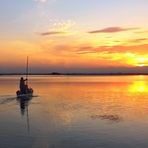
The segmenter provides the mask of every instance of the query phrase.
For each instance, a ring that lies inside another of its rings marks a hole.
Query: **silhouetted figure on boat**
[[[28,80],[26,79],[25,79],[22,77],[21,76],[20,83],[20,91],[22,94],[26,94],[27,92],[28,87],[25,82],[26,81]]]
[[[23,95],[27,95],[32,96],[33,92],[33,89],[28,87],[28,82],[27,84],[28,79],[24,79],[22,76],[20,79],[19,89],[20,88],[16,93],[17,95],[17,97],[19,97]]]

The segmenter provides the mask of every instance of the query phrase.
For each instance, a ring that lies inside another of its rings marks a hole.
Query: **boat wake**
[[[18,98],[14,95],[15,96],[9,95],[2,95],[4,96],[0,96],[0,105],[2,105],[10,103],[17,99]],[[38,95],[34,95],[31,97],[38,97]]]
[[[9,103],[15,100],[16,100],[16,96],[11,96],[5,95],[7,96],[2,95],[4,96],[0,96],[1,100],[0,98],[0,105],[8,104]]]

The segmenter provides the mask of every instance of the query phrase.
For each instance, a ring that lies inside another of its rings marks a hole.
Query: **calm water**
[[[88,76],[90,77],[82,76],[61,76],[57,77],[49,76],[34,76],[30,77],[30,84],[34,89],[36,97],[34,97],[26,102],[16,99],[15,93],[18,88],[18,82],[19,78],[18,76],[8,77],[0,77],[0,148],[147,148],[148,146],[148,76]]]

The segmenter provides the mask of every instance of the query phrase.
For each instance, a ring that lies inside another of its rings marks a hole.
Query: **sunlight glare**
[[[139,58],[135,58],[136,67],[137,66],[142,67],[147,65],[148,59],[148,58],[142,57],[137,57]]]
[[[136,81],[129,87],[129,91],[135,93],[147,93],[148,91],[148,84],[144,81]]]

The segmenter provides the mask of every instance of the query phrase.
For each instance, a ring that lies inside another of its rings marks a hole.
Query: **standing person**
[[[25,78],[21,77],[20,82],[20,92],[24,94],[26,93],[26,86],[25,81],[28,79],[23,79]]]

